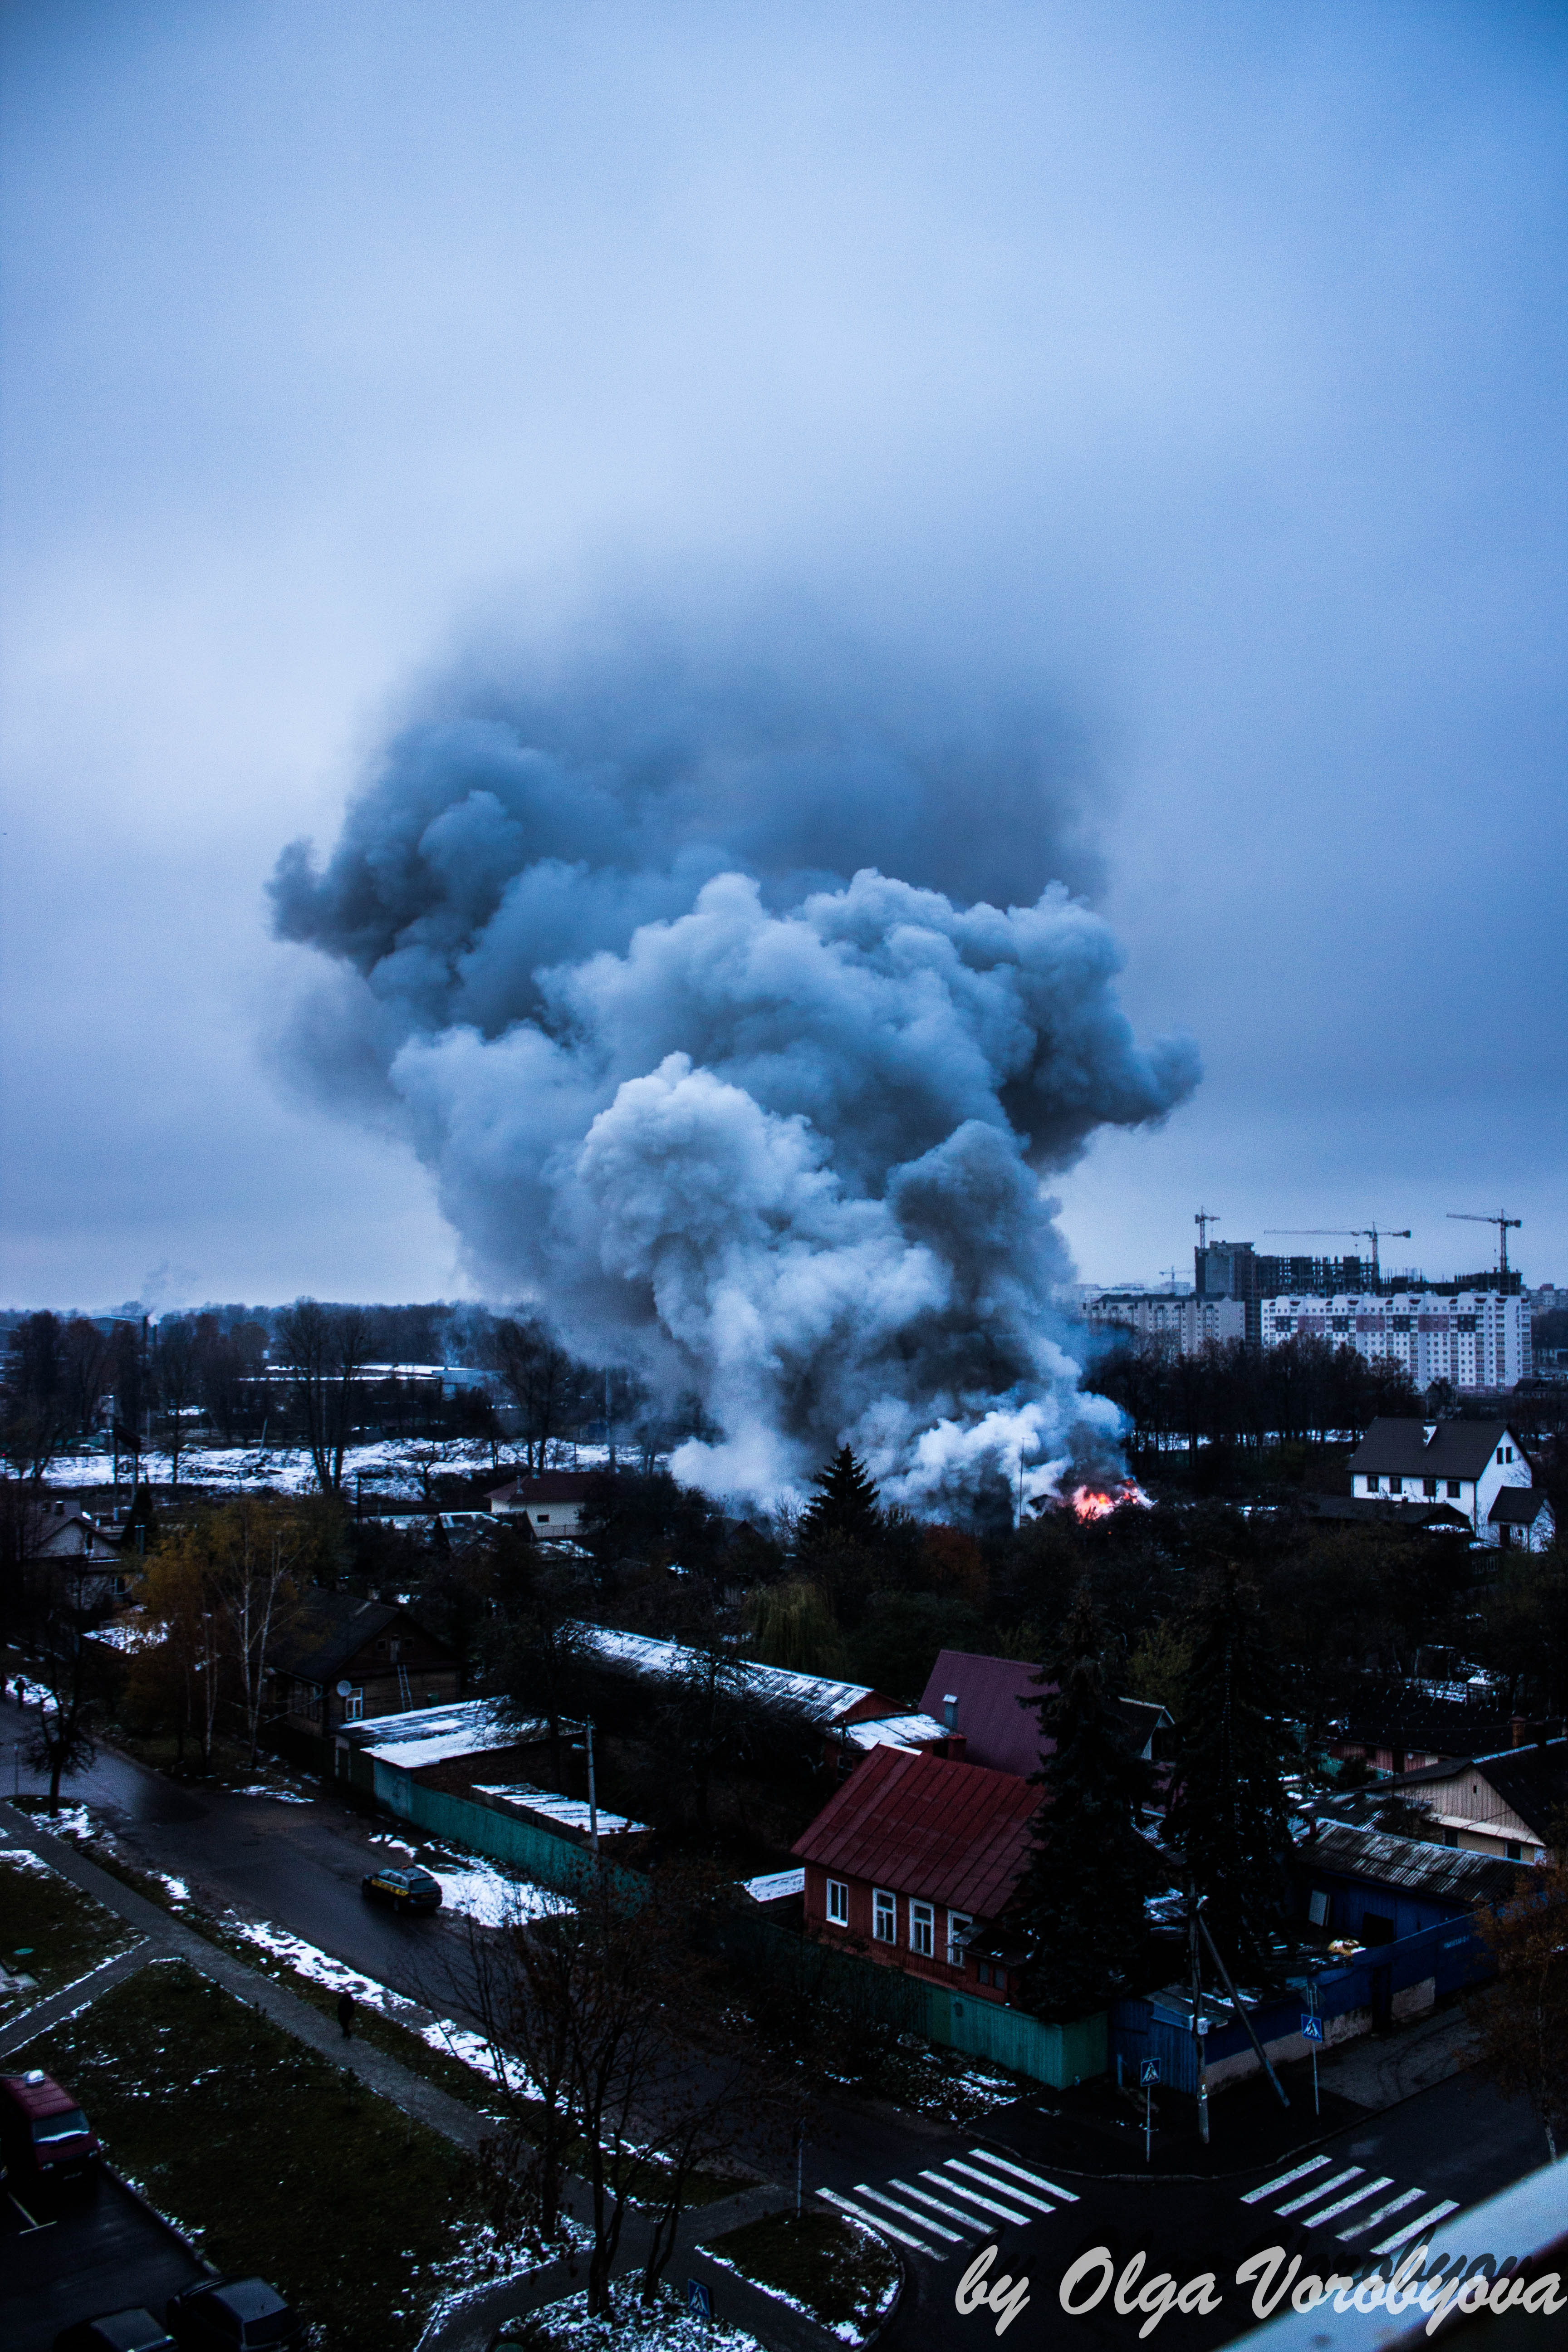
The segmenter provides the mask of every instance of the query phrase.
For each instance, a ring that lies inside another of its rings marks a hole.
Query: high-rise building
[[[1350,1346],[1366,1360],[1390,1359],[1403,1365],[1418,1391],[1442,1380],[1458,1391],[1492,1391],[1511,1388],[1532,1373],[1530,1317],[1521,1295],[1473,1289],[1457,1294],[1430,1287],[1420,1291],[1313,1296],[1303,1292],[1267,1298],[1258,1302],[1262,1345],[1274,1347],[1289,1339],[1320,1339],[1334,1346]]]

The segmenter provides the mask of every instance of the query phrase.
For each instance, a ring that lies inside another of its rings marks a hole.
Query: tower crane
[[[1508,1230],[1521,1228],[1522,1220],[1500,1212],[1494,1214],[1473,1213],[1447,1213],[1451,1221],[1481,1222],[1497,1227],[1499,1232],[1500,1272],[1505,1276],[1509,1274],[1507,1235]]]
[[[1194,1214],[1194,1223],[1198,1226],[1200,1233],[1200,1249],[1207,1249],[1207,1230],[1210,1225],[1219,1222],[1218,1214],[1201,1210]]]

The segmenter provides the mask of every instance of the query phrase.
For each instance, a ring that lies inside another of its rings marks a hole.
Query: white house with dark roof
[[[1552,1513],[1543,1492],[1534,1487],[1531,1464],[1513,1430],[1502,1421],[1423,1421],[1381,1417],[1373,1421],[1350,1463],[1352,1498],[1442,1502],[1464,1515],[1482,1542],[1506,1547],[1516,1543],[1534,1549],[1551,1540]]]
[[[532,1530],[545,1542],[575,1537],[587,1493],[587,1473],[548,1471],[536,1474],[522,1473],[487,1496],[489,1512],[502,1518],[524,1517]]]

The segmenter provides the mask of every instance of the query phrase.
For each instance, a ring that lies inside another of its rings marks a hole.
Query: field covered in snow
[[[344,1492],[351,1494],[362,1484],[365,1498],[414,1503],[428,1498],[428,1481],[435,1476],[494,1476],[499,1486],[522,1467],[503,1444],[496,1469],[488,1444],[466,1441],[439,1444],[431,1442],[388,1440],[351,1447],[344,1456]],[[309,1449],[290,1446],[213,1448],[187,1444],[180,1458],[180,1484],[183,1487],[304,1494],[318,1491],[314,1467]],[[114,1471],[111,1454],[61,1454],[49,1464],[47,1484],[55,1490],[98,1488],[110,1484]],[[603,1445],[554,1444],[550,1448],[549,1467],[589,1469],[605,1466],[608,1454]],[[166,1453],[152,1449],[142,1455],[142,1475],[146,1483],[162,1487],[172,1483],[172,1465]],[[120,1455],[121,1486],[131,1486],[130,1456]]]

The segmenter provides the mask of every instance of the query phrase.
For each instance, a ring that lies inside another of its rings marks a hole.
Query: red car
[[[0,2148],[10,2184],[19,2189],[80,2182],[92,2175],[100,2153],[100,2144],[75,2099],[39,2069],[18,2075],[0,2076]]]

